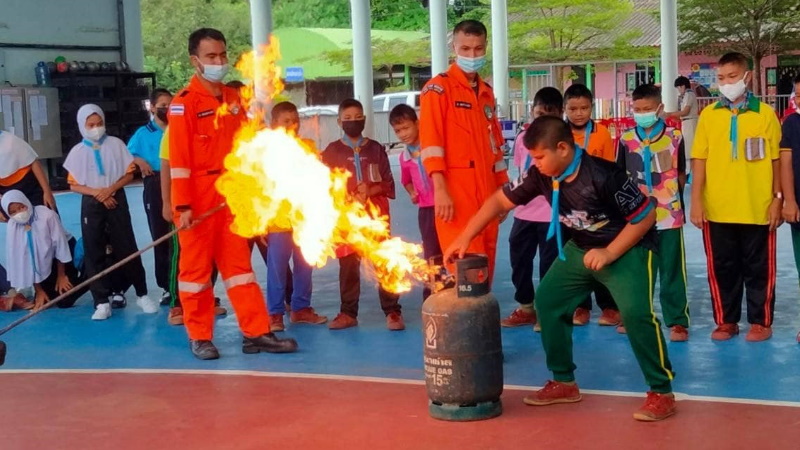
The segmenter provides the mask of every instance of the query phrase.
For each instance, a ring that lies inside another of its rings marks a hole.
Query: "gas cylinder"
[[[464,258],[456,260],[455,286],[440,290],[429,297],[422,306],[422,320],[424,339],[424,368],[429,404],[429,413],[433,418],[451,421],[467,421],[488,419],[502,414],[501,396],[503,389],[503,362],[499,306],[497,301],[490,292],[488,256],[478,254],[467,254]]]

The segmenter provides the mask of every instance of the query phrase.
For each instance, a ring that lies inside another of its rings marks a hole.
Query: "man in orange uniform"
[[[232,213],[227,207],[196,224],[195,219],[224,201],[213,185],[224,169],[223,160],[232,149],[235,133],[247,118],[237,91],[221,84],[228,70],[225,37],[217,29],[201,28],[189,36],[189,57],[197,72],[186,88],[175,97],[170,107],[170,170],[172,182],[172,203],[177,226],[192,226],[179,234],[180,249],[178,288],[184,314],[184,321],[190,340],[191,351],[200,360],[216,359],[220,356],[213,343],[214,297],[210,281],[213,263],[218,267],[244,336],[242,349],[244,353],[270,352],[275,353],[294,352],[298,346],[293,339],[278,339],[270,330],[264,298],[251,267],[251,254],[247,240],[230,232]],[[225,104],[228,112],[218,114],[218,109]]]
[[[466,19],[455,26],[453,35],[456,60],[445,73],[439,74],[425,85],[421,97],[420,137],[422,162],[433,181],[436,228],[442,248],[448,248],[484,202],[501,186],[508,182],[507,170],[502,149],[503,137],[496,115],[495,96],[491,88],[477,73],[485,63],[487,32],[483,23]],[[490,267],[490,280],[493,275],[500,218],[490,224],[470,245],[467,251],[488,254]]]

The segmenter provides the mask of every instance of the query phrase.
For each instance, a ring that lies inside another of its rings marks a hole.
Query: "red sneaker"
[[[675,342],[684,342],[689,340],[689,334],[688,329],[684,327],[679,325],[675,325],[670,328],[670,341]]]
[[[284,331],[285,329],[284,318],[284,314],[269,314],[270,324],[270,332]]]
[[[313,308],[307,307],[290,313],[290,323],[297,323],[322,324],[328,322],[328,317],[316,314]]]
[[[543,406],[561,403],[573,403],[581,401],[582,397],[576,383],[571,384],[549,380],[543,388],[522,399],[525,404],[535,406]]]
[[[357,326],[358,322],[356,318],[350,316],[344,313],[339,313],[334,320],[329,323],[329,329],[334,330],[344,329]]]
[[[767,340],[772,337],[772,331],[770,327],[766,327],[758,324],[752,324],[749,331],[746,336],[746,341],[751,342],[759,342]]]
[[[529,312],[523,310],[517,307],[507,318],[501,320],[501,326],[506,327],[516,327],[528,325],[535,325],[537,322],[537,316],[535,311]]]
[[[589,323],[590,319],[590,311],[584,308],[579,307],[575,310],[573,318],[573,325],[579,326],[583,326]]]
[[[647,392],[647,397],[644,405],[637,411],[633,415],[634,419],[641,421],[646,421],[650,422],[663,420],[675,414],[676,410],[675,399],[673,393],[663,394],[652,392]]]
[[[400,331],[405,329],[404,322],[401,313],[397,312],[392,312],[386,316],[386,320],[387,328],[392,331]]]
[[[599,326],[618,326],[621,322],[621,317],[619,312],[611,309],[604,309],[598,321]]]
[[[712,340],[723,341],[728,340],[739,334],[739,328],[738,324],[721,324],[712,332],[711,337]]]
[[[168,324],[178,326],[184,324],[184,319],[183,314],[182,307],[174,307],[170,309],[168,316]]]

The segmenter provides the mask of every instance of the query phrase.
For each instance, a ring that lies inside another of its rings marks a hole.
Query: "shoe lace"
[[[549,393],[558,390],[562,384],[554,380],[548,380],[548,381],[545,385],[541,390],[542,393]]]

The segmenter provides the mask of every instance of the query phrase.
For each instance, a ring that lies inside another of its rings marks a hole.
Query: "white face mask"
[[[11,216],[11,219],[18,223],[22,225],[28,224],[29,221],[31,217],[31,212],[27,209],[25,210],[17,213]]]
[[[228,72],[229,68],[228,64],[219,65],[203,64],[203,71],[202,76],[207,80],[215,83],[219,83],[224,79]]]
[[[748,72],[745,73],[742,79],[733,84],[719,85],[719,90],[722,95],[730,101],[734,101],[742,97],[745,93],[747,89],[745,81]]]
[[[106,133],[106,128],[103,126],[99,126],[94,128],[86,130],[86,137],[93,141],[99,141]]]

